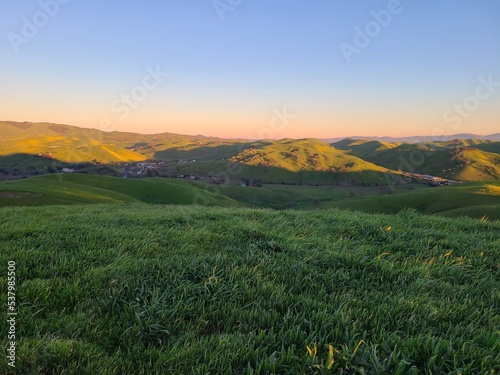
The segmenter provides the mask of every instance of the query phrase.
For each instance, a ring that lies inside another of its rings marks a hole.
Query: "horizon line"
[[[500,133],[485,134],[465,133],[430,135],[420,135],[398,136],[385,135],[381,136],[356,135],[344,136],[312,137],[307,137],[293,138],[289,137],[277,138],[253,138],[231,137],[222,137],[200,134],[189,134],[175,133],[167,131],[158,133],[145,133],[134,131],[126,131],[112,130],[108,131],[91,127],[84,127],[75,125],[42,121],[37,122],[29,121],[0,120],[0,123],[19,123],[42,124],[49,124],[67,126],[76,128],[93,130],[105,133],[114,133],[112,132],[144,135],[154,136],[156,135],[169,134],[193,137],[213,138],[227,140],[259,141],[264,140],[277,140],[292,139],[296,140],[313,139],[321,140],[358,138],[370,140],[376,138],[391,138],[395,139],[402,138],[427,138],[432,137],[438,139],[442,137],[453,137],[463,135],[469,135],[477,137],[490,137],[500,135]],[[454,138],[458,140],[462,138]]]

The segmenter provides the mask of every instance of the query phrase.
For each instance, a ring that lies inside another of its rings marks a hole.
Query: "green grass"
[[[500,367],[499,307],[500,223],[424,216],[408,210],[393,216],[350,213],[336,210],[284,211],[186,206],[158,206],[128,203],[121,205],[22,207],[0,209],[0,262],[6,269],[9,259],[17,263],[18,338],[16,374],[339,374],[491,374]],[[6,277],[0,278],[0,302],[5,307]],[[0,356],[0,373],[8,373],[5,355]],[[6,327],[4,322],[1,334],[4,339]]]
[[[477,218],[487,217],[494,220],[500,220],[500,182],[490,182],[488,183],[471,183],[404,192],[396,194],[386,195],[358,197],[352,199],[339,202],[334,202],[328,206],[344,209],[349,209],[369,212],[396,213],[407,208],[411,208],[423,213],[444,215],[449,216],[460,216],[465,215]]]
[[[249,187],[231,186],[223,187],[221,191],[226,195],[250,207],[271,208],[275,209],[292,208],[302,209],[301,208],[317,207],[322,203],[336,201],[349,198],[349,192],[356,190],[364,190],[360,188],[354,189],[325,187],[269,185],[262,187]]]
[[[267,185],[259,188],[230,185],[220,186],[193,181],[159,178],[130,179],[84,174],[56,174],[32,177],[25,179],[0,182],[0,206],[39,206],[59,204],[67,205],[80,204],[142,202],[152,204],[174,204],[230,207],[231,206],[282,209],[300,209],[337,208],[370,212],[396,213],[407,208],[412,208],[422,213],[437,214],[453,217],[466,216],[477,218],[487,217],[492,220],[500,220],[500,182],[471,183],[452,186],[431,188],[422,184],[407,184],[394,186],[394,194],[386,195],[389,191],[386,186],[371,187],[334,185],[330,186],[309,186]]]
[[[296,209],[304,209],[319,208],[343,201],[348,202],[352,197],[369,196],[377,196],[387,189],[384,187],[340,186],[336,185],[332,186],[305,186],[271,185],[266,185],[263,187],[253,187],[225,186],[220,189],[222,193],[239,202],[247,206],[255,208],[262,208],[285,209],[291,208]],[[430,189],[428,186],[420,184],[412,184],[410,185],[402,185],[395,187],[395,192],[400,193],[406,191],[407,188],[418,189]]]
[[[0,206],[29,206],[60,205],[85,204],[108,203],[120,203],[136,201],[133,197],[123,194],[103,189],[97,186],[85,186],[60,179],[60,175],[48,175],[46,176],[38,176],[20,180],[4,181],[0,183]]]
[[[236,206],[237,202],[200,183],[171,179],[127,179],[104,176],[81,174],[57,174],[32,177],[27,179],[0,182],[0,206],[67,204],[98,203],[123,203],[132,201],[153,204],[194,204],[226,206]],[[12,194],[27,192],[34,194],[29,196],[21,194],[17,198],[13,198]]]

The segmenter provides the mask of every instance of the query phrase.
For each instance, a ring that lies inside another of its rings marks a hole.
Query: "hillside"
[[[384,167],[391,169],[443,177],[448,179],[464,181],[500,181],[500,142],[474,139],[462,140],[458,139],[450,141],[438,142],[427,142],[411,144],[405,143],[390,143],[377,141],[345,139],[331,145],[350,154]]]
[[[235,206],[237,202],[201,183],[170,179],[127,179],[111,177],[80,174],[58,174],[56,175],[36,176],[28,179],[0,182],[0,206],[33,206],[57,204],[83,204],[141,202],[152,204],[198,204],[202,205]]]
[[[10,123],[0,122],[0,129],[0,156],[6,156],[14,154],[20,154],[39,155],[47,158],[69,163],[73,162],[78,163],[90,162],[94,160],[103,160],[108,163],[119,162],[133,162],[145,160],[146,156],[124,148],[121,144],[114,144],[103,135],[107,133],[91,129],[85,129],[64,125],[44,123],[33,124],[29,123]]]
[[[394,172],[338,150],[323,142],[313,139],[294,140],[289,138],[277,141],[263,141],[254,143],[237,155],[232,157],[230,161],[241,165],[249,170],[256,169],[264,182],[293,182],[301,179],[304,183],[317,182],[345,182],[350,180],[370,183],[375,182],[385,183],[384,174]]]
[[[347,138],[332,144],[333,147],[340,150],[344,150],[350,153],[355,155],[360,158],[368,158],[372,157],[379,152],[389,150],[397,147],[403,145],[403,143],[394,143],[371,140],[361,139],[363,140],[356,140],[351,138]]]
[[[26,163],[28,163],[32,170],[42,173],[47,166],[56,166],[69,164],[96,163],[105,164],[138,162],[150,159],[163,159],[162,153],[171,149],[207,146],[211,147],[237,143],[237,141],[225,140],[201,136],[190,136],[167,133],[150,135],[121,132],[106,132],[94,129],[86,129],[68,125],[45,123],[34,123],[0,122],[0,157],[4,166],[26,170]]]
[[[334,207],[342,209],[348,209],[374,213],[378,212],[395,214],[402,210],[410,208],[422,213],[435,214],[446,216],[469,216],[479,218],[489,218],[495,220],[500,220],[500,182],[493,182],[489,183],[473,183],[428,189],[403,192],[397,194],[359,197],[332,203],[326,203],[326,207]]]
[[[347,213],[335,210],[305,212],[128,204],[0,209],[0,261],[4,264],[12,260],[16,262],[19,286],[16,292],[19,315],[16,371],[25,374],[75,373],[137,374],[278,373],[282,374],[423,373],[492,374],[500,362],[498,311],[500,224],[473,220],[426,217],[409,211],[393,216]],[[0,373],[7,373],[6,355],[0,357]],[[7,291],[6,278],[0,278],[0,290]],[[1,292],[0,303],[6,305],[6,293]]]
[[[320,172],[335,172],[351,170],[356,172],[370,170],[380,172],[387,172],[387,169],[376,166],[338,150],[323,142],[313,139],[305,139],[299,140],[287,139],[276,141],[263,141],[251,144],[243,151],[230,159],[233,162],[252,166],[275,167],[294,172],[310,170]]]

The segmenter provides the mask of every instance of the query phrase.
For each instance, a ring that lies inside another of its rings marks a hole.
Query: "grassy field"
[[[181,180],[153,178],[147,179],[126,179],[106,176],[79,174],[57,174],[32,177],[27,179],[0,182],[0,206],[32,206],[62,204],[77,204],[141,202],[152,204],[200,204],[210,206],[214,205],[221,206],[237,206],[238,202],[200,183]]]
[[[306,186],[272,185],[267,185],[263,187],[253,187],[225,186],[221,188],[221,192],[231,198],[249,207],[256,208],[291,209],[312,209],[331,206],[339,202],[348,202],[354,197],[375,197],[388,192],[388,188],[382,187],[342,186],[335,185],[331,186]],[[395,187],[395,194],[403,193],[409,189],[423,189],[427,190],[431,187],[421,184],[413,184],[409,185],[401,185]]]
[[[21,207],[0,209],[0,258],[6,272],[9,259],[17,263],[17,361],[15,374],[329,374],[492,374],[500,368],[499,306],[500,223],[422,216],[409,210],[392,216],[351,213],[336,210],[284,211],[186,206],[156,206],[130,203],[119,205]],[[0,278],[0,301],[5,306],[6,277]],[[0,373],[8,374],[6,355],[0,356]],[[2,325],[2,340],[6,335],[6,323]]]
[[[488,183],[471,183],[406,192],[398,194],[357,197],[339,202],[327,203],[326,206],[370,212],[395,213],[407,208],[411,208],[423,213],[436,214],[455,217],[464,215],[479,218],[485,217],[495,220],[500,220],[500,182],[490,182]]]
[[[480,219],[486,217],[492,220],[500,220],[500,182],[472,183],[432,188],[424,184],[406,184],[394,186],[393,194],[386,186],[371,187],[334,185],[330,186],[309,186],[267,185],[263,187],[244,187],[232,185],[224,185],[220,186],[193,181],[161,178],[127,179],[106,176],[79,174],[55,174],[33,177],[25,179],[0,182],[0,206],[39,206],[59,204],[68,205],[81,204],[141,202],[151,204],[175,204],[231,207],[232,206],[259,208],[288,209],[300,209],[337,208],[369,212],[396,213],[407,208],[412,208],[420,212],[455,217],[468,216]]]

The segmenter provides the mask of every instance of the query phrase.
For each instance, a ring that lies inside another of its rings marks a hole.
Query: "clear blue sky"
[[[244,0],[233,6],[237,1],[223,0],[115,1],[73,0],[63,5],[54,0],[31,1],[1,0],[0,5],[0,119],[57,122],[87,127],[152,133],[165,132],[256,138],[260,134],[275,137],[330,137],[354,135],[423,135],[438,131],[447,134],[466,132],[488,134],[500,131],[500,87],[479,90],[483,94],[476,102],[469,98],[469,111],[453,108],[475,93],[482,77],[500,83],[500,1],[446,0],[402,0],[387,25],[377,26],[372,11],[387,10],[393,1],[315,0]],[[170,74],[138,101],[124,102],[122,95],[130,95],[149,73],[147,67],[158,68]],[[368,45],[346,59],[340,46],[343,42],[355,47],[356,27],[365,30],[369,24],[374,35]],[[42,4],[58,3],[59,9],[44,18]],[[40,25],[32,36],[23,32],[25,20]],[[285,110],[295,117],[272,122],[276,112]],[[220,17],[214,5],[232,7]]]

